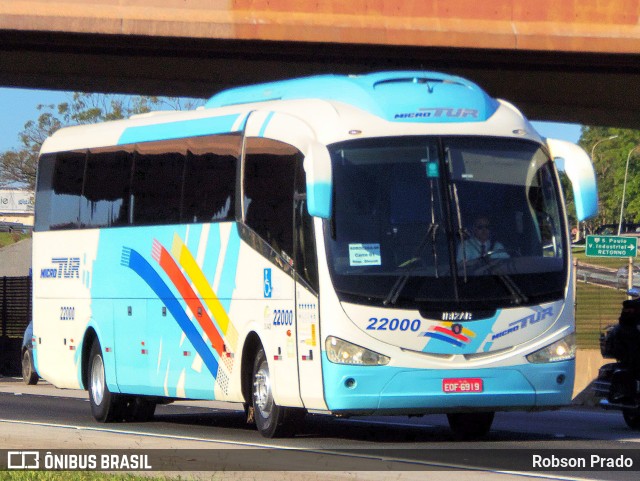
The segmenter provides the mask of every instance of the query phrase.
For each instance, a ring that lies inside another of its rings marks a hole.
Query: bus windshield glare
[[[495,309],[500,307],[537,304],[563,298],[567,278],[567,258],[558,181],[550,158],[538,144],[526,140],[482,137],[444,137],[404,136],[347,141],[330,146],[334,187],[334,215],[324,225],[329,268],[334,285],[342,301],[422,309]]]

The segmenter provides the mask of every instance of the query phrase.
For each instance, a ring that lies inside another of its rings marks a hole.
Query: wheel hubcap
[[[270,384],[269,370],[265,363],[263,363],[254,378],[254,403],[261,415],[266,418],[270,416],[273,404],[273,401]]]
[[[22,361],[22,368],[23,376],[29,376],[31,373],[31,369],[29,356],[28,356],[26,352],[23,356]]]
[[[90,387],[92,396],[94,401],[96,405],[100,405],[103,399],[105,386],[104,365],[101,356],[96,356],[93,360],[91,368],[91,374]]]

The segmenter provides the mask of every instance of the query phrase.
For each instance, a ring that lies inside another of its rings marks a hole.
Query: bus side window
[[[302,158],[301,152],[287,144],[263,138],[246,138],[244,174],[245,216],[246,224],[268,243],[278,254],[285,254],[291,259],[293,258],[294,184],[296,161]]]
[[[132,196],[133,224],[138,225],[161,224],[170,224],[179,222],[182,184],[181,180],[183,175],[184,167],[184,155],[168,152],[155,155],[143,155],[136,153],[134,161],[134,170],[131,191]]]
[[[189,154],[187,161],[187,166],[185,175],[184,202],[182,217],[182,221],[188,223],[195,223],[225,221],[230,221],[234,219],[234,206],[236,178],[236,159],[230,156],[223,157],[210,153],[198,155]]]
[[[48,156],[43,156],[40,162],[38,177],[38,188],[39,203],[36,215],[36,230],[40,231],[79,228],[80,199],[82,191],[86,152],[75,151],[77,152],[66,152]]]
[[[221,222],[235,220],[235,210],[237,167],[242,145],[242,136],[234,134],[229,135],[220,135],[189,139],[183,190],[184,195],[181,220],[186,223]]]
[[[131,165],[132,155],[126,151],[117,151],[88,154],[83,194],[80,207],[80,222],[82,227],[91,228],[126,225],[129,221],[129,183],[131,175]]]

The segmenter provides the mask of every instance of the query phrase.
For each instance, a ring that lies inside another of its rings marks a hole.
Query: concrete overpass
[[[354,73],[401,68],[439,70],[466,76],[486,88],[492,95],[514,101],[530,118],[640,128],[640,0],[348,0],[0,0],[0,85],[71,90],[206,97],[227,86],[319,73]]]

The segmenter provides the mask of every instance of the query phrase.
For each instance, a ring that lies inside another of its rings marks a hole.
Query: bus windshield
[[[388,305],[425,310],[438,309],[492,309],[518,305],[537,304],[562,298],[567,278],[566,243],[557,177],[549,156],[538,144],[526,140],[470,136],[404,136],[347,141],[329,146],[332,160],[334,192],[333,218],[325,220],[324,231],[330,274],[340,299],[347,302]]]

